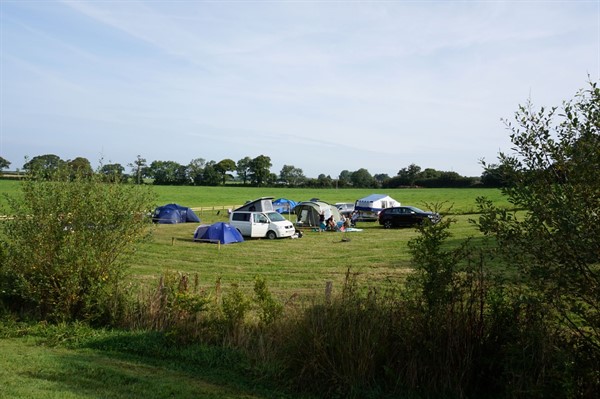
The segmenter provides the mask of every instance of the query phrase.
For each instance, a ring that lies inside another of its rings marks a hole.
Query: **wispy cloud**
[[[52,131],[58,144],[78,131],[86,131],[86,150],[100,148],[112,160],[124,157],[123,163],[144,152],[146,157],[186,163],[193,158],[221,159],[263,153],[272,157],[275,165],[294,162],[309,175],[331,174],[360,165],[375,173],[392,173],[413,162],[425,167],[452,168],[463,174],[478,174],[478,158],[492,158],[508,142],[500,117],[508,117],[530,94],[537,105],[557,105],[584,85],[588,73],[598,80],[599,63],[598,6],[594,1],[559,2],[515,1],[473,2],[248,2],[84,1],[66,0],[54,3],[11,3],[2,7],[2,68],[3,140],[7,142],[15,132],[33,137]],[[187,142],[175,150],[155,148],[154,141],[163,134]],[[17,161],[22,154],[8,155]]]

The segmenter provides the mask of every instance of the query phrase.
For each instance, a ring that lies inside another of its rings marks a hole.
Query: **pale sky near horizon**
[[[500,151],[510,151],[509,132],[501,119],[511,120],[518,106],[530,100],[537,107],[559,106],[600,76],[600,1],[226,1],[90,1],[0,0],[0,156],[11,162],[11,170],[23,167],[24,158],[53,153],[66,160],[82,156],[93,162],[130,164],[139,154],[149,162],[160,160],[187,164],[194,158],[216,161],[268,155],[274,163],[271,172],[278,174],[284,164],[301,168],[309,178],[324,173],[336,179],[341,171],[365,168],[372,174],[396,175],[398,170],[411,164],[473,176],[481,175],[481,158],[493,163]]]

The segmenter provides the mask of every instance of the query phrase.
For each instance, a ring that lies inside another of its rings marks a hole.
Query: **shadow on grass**
[[[79,385],[78,379],[89,380],[90,385],[101,385],[94,388],[97,395],[102,389],[103,383],[120,384],[123,397],[138,397],[151,398],[158,397],[196,398],[201,397],[214,398],[287,398],[298,397],[291,394],[282,392],[276,387],[257,382],[258,377],[252,369],[249,361],[239,352],[228,349],[197,344],[181,345],[174,343],[162,334],[151,332],[114,332],[107,336],[87,340],[78,348],[93,349],[94,355],[82,357],[76,356],[64,358],[68,374],[80,370],[74,384]],[[106,374],[104,383],[98,376],[99,371]],[[135,396],[127,396],[130,389],[135,392]],[[110,397],[100,393],[98,397]],[[60,378],[60,374],[55,374],[55,378]],[[74,370],[68,371],[69,366]]]

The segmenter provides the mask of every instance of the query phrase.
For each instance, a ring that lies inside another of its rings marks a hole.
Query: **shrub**
[[[0,224],[3,258],[0,267],[0,302],[8,309],[36,319],[54,321],[84,320],[100,323],[110,323],[116,318],[122,303],[122,284],[126,272],[125,259],[148,233],[149,219],[145,216],[151,207],[153,197],[151,192],[145,187],[102,182],[99,176],[75,173],[67,169],[59,169],[49,176],[30,175],[21,182],[21,196],[8,198],[10,219]]]

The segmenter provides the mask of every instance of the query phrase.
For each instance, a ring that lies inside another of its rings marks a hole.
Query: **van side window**
[[[237,212],[232,214],[232,220],[237,221],[249,221],[250,219],[250,214],[248,213],[237,213]]]

